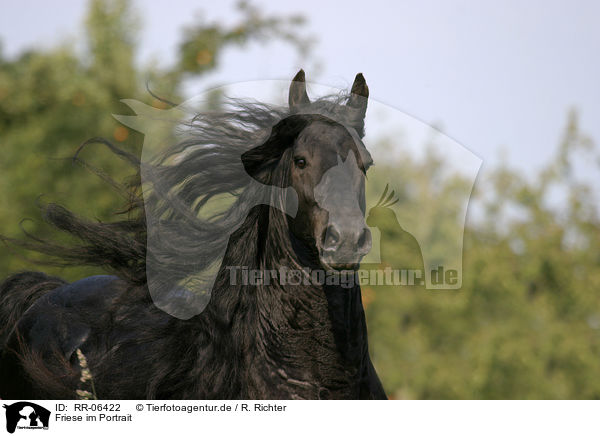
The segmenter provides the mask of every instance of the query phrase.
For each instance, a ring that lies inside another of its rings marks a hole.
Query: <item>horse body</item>
[[[281,187],[292,186],[298,193],[298,212],[294,218],[267,204],[254,205],[239,228],[229,237],[226,252],[216,277],[208,305],[200,314],[188,319],[176,318],[159,309],[150,295],[147,282],[114,275],[94,276],[70,284],[38,273],[23,273],[8,279],[0,288],[0,297],[5,307],[0,311],[1,322],[9,328],[1,332],[0,398],[75,398],[77,389],[88,389],[89,381],[84,383],[78,349],[85,357],[91,373],[94,392],[100,399],[178,398],[183,399],[313,399],[342,398],[385,399],[385,394],[369,357],[365,317],[358,284],[349,288],[334,284],[300,282],[293,286],[281,282],[232,283],[228,266],[243,266],[253,270],[270,270],[307,268],[354,274],[362,256],[370,247],[370,236],[364,222],[364,174],[368,166],[368,153],[356,144],[357,137],[324,117],[298,114],[298,107],[309,105],[301,72],[290,88],[290,105],[294,113],[272,129],[271,142],[247,151],[241,158],[248,174],[259,182]],[[342,220],[336,220],[322,193],[350,188],[354,193],[345,205],[333,202],[335,208],[347,208]],[[342,187],[325,174],[345,161],[348,172]],[[172,302],[185,301],[185,292],[174,285],[163,297]],[[361,116],[356,131],[362,131],[364,111],[353,95],[347,103]],[[353,91],[360,92],[364,79],[357,77]],[[124,269],[122,260],[116,259],[114,264]],[[282,145],[281,137],[291,137]],[[123,242],[120,233],[114,241]]]
[[[144,290],[131,288],[116,276],[93,276],[52,290],[36,301],[21,317],[16,327],[27,349],[19,349],[19,342],[13,334],[6,346],[22,353],[32,349],[36,353],[21,361],[12,353],[4,356],[0,364],[3,382],[0,390],[2,398],[73,398],[79,386],[80,371],[74,350],[80,349],[87,358],[99,398],[141,399],[145,398],[218,399],[267,398],[275,399],[386,398],[368,354],[365,320],[358,286],[351,289],[338,287],[304,288],[302,295],[283,295],[277,300],[263,296],[260,289],[244,289],[246,295],[233,305],[231,296],[215,294],[205,312],[190,320],[179,320],[158,309],[148,297],[139,299]],[[40,371],[41,367],[52,371]]]

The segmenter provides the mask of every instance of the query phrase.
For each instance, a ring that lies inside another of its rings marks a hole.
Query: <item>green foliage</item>
[[[575,113],[571,113],[555,160],[536,177],[524,178],[516,171],[502,166],[478,182],[470,208],[486,211],[483,220],[468,223],[465,236],[462,290],[431,291],[410,288],[372,287],[365,293],[371,352],[387,390],[394,398],[463,399],[545,399],[600,398],[600,272],[600,221],[595,200],[589,187],[575,180],[571,171],[573,159],[582,151],[588,159],[595,151],[590,140],[579,134]],[[417,185],[433,183],[423,177],[422,162],[389,162],[390,167]],[[423,216],[442,216],[439,203],[431,201],[432,211],[424,211]],[[556,205],[557,189],[565,200]]]
[[[304,21],[302,16],[296,15],[287,17],[271,16],[264,16],[259,9],[242,0],[237,6],[242,15],[242,21],[231,28],[226,28],[218,23],[203,23],[185,29],[184,40],[180,45],[180,57],[178,69],[180,73],[200,73],[217,67],[218,57],[226,45],[241,45],[246,44],[251,40],[256,40],[264,42],[270,39],[287,41],[298,49],[301,54],[306,54],[310,46],[311,40],[299,37],[297,31]]]
[[[106,190],[106,186],[86,171],[73,165],[71,159],[80,143],[94,136],[103,136],[123,144],[132,151],[140,150],[141,136],[116,124],[110,113],[122,110],[119,99],[128,96],[142,97],[138,89],[130,22],[127,3],[92,1],[85,31],[89,50],[83,58],[79,58],[71,47],[64,46],[48,52],[29,52],[12,61],[2,60],[0,72],[0,123],[3,154],[0,164],[0,226],[4,234],[15,236],[20,234],[19,223],[24,217],[32,220],[23,224],[27,230],[46,238],[49,231],[40,222],[35,200],[40,193],[47,194],[39,201],[57,201],[67,205],[79,213],[103,219],[108,218],[117,207],[114,195]],[[94,159],[94,165],[111,174],[122,174],[128,170],[124,164],[116,160],[105,151],[96,148],[83,154]],[[22,259],[5,250],[0,257],[0,270],[11,271],[28,268]],[[71,278],[84,273],[66,271],[66,275]],[[82,199],[94,198],[93,203]]]
[[[152,97],[145,89],[145,82],[160,83],[160,95],[180,102],[179,87],[183,79],[182,73],[197,74],[207,72],[215,66],[214,61],[200,68],[184,67],[182,61],[168,69],[139,68],[135,61],[137,35],[139,19],[127,0],[91,0],[86,21],[85,52],[79,56],[71,46],[63,46],[47,51],[30,51],[11,61],[0,57],[0,144],[2,151],[0,162],[0,228],[3,235],[19,237],[23,234],[19,224],[25,218],[24,229],[43,238],[57,237],[41,220],[36,198],[43,194],[39,201],[63,204],[81,215],[104,220],[114,218],[113,212],[122,208],[124,200],[111,191],[105,183],[85,169],[73,164],[72,158],[80,144],[93,137],[104,137],[134,153],[140,153],[143,139],[142,135],[119,124],[111,115],[132,113],[120,100],[125,98],[136,99],[160,109],[167,108],[165,103]],[[291,41],[297,49],[306,49],[307,40],[282,30],[290,23],[300,24],[297,17],[264,17],[251,7],[242,3],[243,18],[235,30],[226,30],[217,25],[199,24],[186,30],[181,59],[191,56],[199,59],[202,47],[210,46],[213,58],[232,44],[240,46],[265,36]],[[131,175],[131,169],[98,144],[86,148],[81,155],[83,159],[120,182]],[[25,269],[31,269],[32,265],[6,246],[0,252],[0,271],[3,275]],[[49,272],[73,279],[98,271],[87,268],[60,270],[50,267]],[[35,255],[27,254],[27,258],[36,259]]]

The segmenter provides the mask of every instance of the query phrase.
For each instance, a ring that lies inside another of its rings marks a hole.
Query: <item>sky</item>
[[[576,108],[580,116],[580,128],[593,139],[600,139],[600,1],[542,1],[538,0],[490,2],[468,1],[387,1],[379,0],[338,2],[319,0],[292,2],[257,0],[252,3],[268,14],[301,13],[308,19],[305,32],[317,39],[310,60],[300,59],[290,46],[281,43],[255,44],[245,49],[231,49],[224,53],[220,68],[197,83],[190,84],[186,90],[192,94],[210,86],[249,80],[290,79],[302,66],[308,79],[327,86],[348,87],[358,71],[365,74],[372,98],[426,123],[440,127],[443,132],[481,158],[484,170],[504,159],[526,173],[534,171],[550,160],[556,148],[570,108]],[[23,0],[4,4],[0,16],[0,38],[5,56],[14,56],[27,47],[50,47],[64,41],[81,42],[81,30],[87,2],[68,0],[45,2]],[[183,27],[199,17],[232,23],[236,21],[235,1],[203,1],[177,0],[145,2],[138,0],[134,3],[142,19],[143,29],[139,38],[140,62],[156,62],[166,65],[172,62]],[[598,180],[598,167],[581,167],[588,176]]]

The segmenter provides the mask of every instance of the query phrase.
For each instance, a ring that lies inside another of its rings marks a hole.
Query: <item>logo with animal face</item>
[[[50,416],[51,412],[43,407],[31,402],[22,401],[24,402],[17,402],[10,405],[2,405],[5,409],[6,423],[6,430],[10,433],[14,433],[16,429],[48,429]]]
[[[203,110],[203,97],[163,110],[131,100],[123,100],[136,112],[136,116],[114,115],[122,123],[145,134],[140,166],[147,230],[146,274],[149,292],[158,308],[185,320],[204,311],[216,282],[227,279],[226,267],[274,268],[260,256],[293,260],[299,269],[305,265],[335,273],[369,269],[416,270],[416,283],[428,289],[459,289],[462,284],[462,244],[467,205],[481,161],[465,148],[421,122],[369,98],[369,90],[361,73],[357,75],[349,93],[328,89],[325,97],[309,99],[303,70],[290,83],[267,81],[242,85],[237,93],[258,98],[256,90],[278,88],[286,95],[286,103],[265,103],[234,98],[224,100],[220,111]],[[429,144],[423,152],[403,148],[396,131],[385,138],[369,134],[365,127],[377,132],[376,123],[367,120],[367,100],[371,111],[387,119],[387,124],[379,122],[379,133],[408,126],[415,137],[436,136],[437,149]],[[246,263],[230,263],[233,250],[239,259],[251,259]],[[245,249],[232,243],[251,239]],[[385,143],[389,145],[373,147],[372,143]]]

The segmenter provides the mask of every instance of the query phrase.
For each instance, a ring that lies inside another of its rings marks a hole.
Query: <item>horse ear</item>
[[[296,75],[292,80],[289,91],[289,106],[291,110],[299,106],[309,104],[310,102],[309,98],[306,91],[305,73],[301,68]]]
[[[351,89],[351,94],[348,100],[347,105],[360,110],[363,117],[365,116],[367,107],[367,102],[369,94],[369,90],[364,77],[362,73],[358,73],[355,78],[354,82]]]

